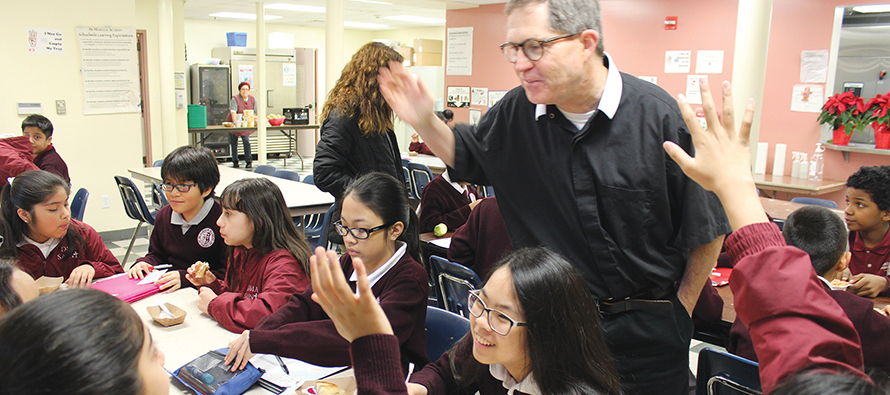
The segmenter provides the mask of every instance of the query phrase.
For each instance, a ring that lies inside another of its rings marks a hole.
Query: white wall
[[[73,2],[65,0],[31,0],[8,5],[0,15],[0,46],[4,51],[3,60],[0,64],[0,74],[4,75],[4,94],[0,96],[0,132],[21,134],[20,125],[25,116],[16,115],[16,102],[36,102],[42,104],[44,114],[53,122],[55,129],[53,141],[60,154],[67,163],[74,188],[85,187],[91,192],[84,220],[100,231],[135,227],[135,221],[126,217],[118,191],[113,179],[114,175],[128,175],[127,167],[141,166],[142,152],[140,115],[136,113],[105,115],[83,115],[83,98],[79,49],[76,33],[77,26],[137,26],[135,0],[98,0]],[[60,56],[30,54],[27,50],[27,28],[60,29],[64,35],[64,54]],[[67,114],[58,116],[55,111],[55,100],[66,100]],[[101,195],[109,195],[111,207],[106,209],[101,208]]]

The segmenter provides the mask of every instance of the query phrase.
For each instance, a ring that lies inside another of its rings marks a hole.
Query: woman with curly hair
[[[322,125],[313,166],[315,184],[320,189],[330,193],[339,199],[350,183],[361,175],[373,171],[382,172],[402,180],[401,161],[396,137],[393,131],[393,112],[379,91],[377,76],[379,68],[386,67],[389,61],[403,62],[403,57],[396,50],[382,43],[370,42],[361,47],[344,68],[341,76],[327,98],[321,115]]]

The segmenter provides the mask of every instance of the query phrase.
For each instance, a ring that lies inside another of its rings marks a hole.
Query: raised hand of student
[[[66,283],[69,287],[74,288],[85,287],[90,285],[96,273],[95,269],[89,264],[83,264],[72,270]]]
[[[357,289],[354,294],[347,281],[334,251],[326,251],[321,247],[317,247],[314,255],[310,257],[310,269],[313,291],[312,299],[322,307],[334,323],[339,334],[350,342],[358,338],[375,334],[394,334],[390,323],[371,290],[367,277],[366,268],[360,258],[354,258],[352,262],[357,276]]]
[[[200,287],[199,290],[199,295],[198,308],[205,314],[209,315],[209,304],[213,299],[217,297],[217,294],[208,287]]]
[[[159,286],[161,292],[171,293],[177,290],[181,287],[181,280],[180,275],[178,271],[173,270],[165,273],[154,283]]]
[[[249,340],[249,330],[245,330],[239,337],[229,343],[229,350],[224,359],[224,363],[227,367],[231,363],[231,371],[234,372],[242,369],[246,366],[253,354],[250,349]]]
[[[209,270],[206,270],[204,274],[201,278],[195,277],[198,270],[199,262],[197,262],[189,267],[186,274],[186,279],[196,286],[205,286],[210,284],[217,280],[216,276]]]
[[[885,291],[888,287],[888,279],[887,277],[863,273],[852,276],[848,290],[848,291],[860,296],[871,298],[877,297],[881,293]]]
[[[142,279],[145,275],[154,270],[153,266],[145,262],[137,262],[128,270],[127,274],[129,278],[135,278]]]
[[[673,142],[667,141],[663,144],[668,155],[680,166],[684,173],[704,188],[717,194],[723,204],[734,230],[752,223],[764,222],[768,221],[755,192],[756,188],[751,174],[750,161],[749,135],[753,118],[754,104],[753,99],[748,100],[740,128],[736,131],[730,86],[729,82],[723,82],[723,123],[719,119],[706,77],[700,81],[702,105],[707,120],[708,130],[703,130],[688,102],[682,94],[678,98],[678,104],[691,135],[695,149],[695,157],[691,157],[683,149]]]

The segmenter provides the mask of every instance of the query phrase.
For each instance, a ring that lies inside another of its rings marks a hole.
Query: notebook
[[[129,303],[137,301],[159,292],[159,287],[153,283],[139,284],[142,280],[129,278],[125,272],[121,274],[98,280],[90,287],[103,291]]]

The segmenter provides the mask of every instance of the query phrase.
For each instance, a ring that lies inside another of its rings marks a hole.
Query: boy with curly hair
[[[850,264],[851,280],[850,291],[860,296],[871,297],[890,293],[890,280],[887,276],[887,270],[890,265],[890,212],[890,166],[864,166],[848,178],[847,182],[845,218],[849,232],[849,243],[852,256]]]

